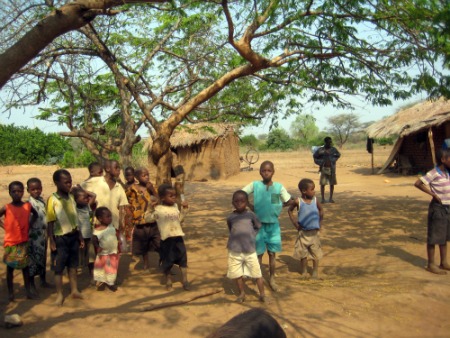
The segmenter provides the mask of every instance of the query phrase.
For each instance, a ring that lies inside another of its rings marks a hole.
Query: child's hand
[[[187,201],[183,201],[182,200],[181,205],[183,208],[188,208],[188,206],[189,206]]]
[[[51,251],[55,251],[56,250],[56,246],[55,242],[53,238],[50,238],[50,247]]]
[[[435,194],[433,194],[433,199],[440,204],[442,204],[442,202],[440,198],[440,197]]]

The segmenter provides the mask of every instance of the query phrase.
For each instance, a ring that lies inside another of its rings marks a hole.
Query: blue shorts
[[[279,222],[275,223],[263,223],[259,231],[256,236],[256,249],[257,255],[262,255],[266,250],[270,252],[281,252],[282,248],[281,243],[281,232]]]

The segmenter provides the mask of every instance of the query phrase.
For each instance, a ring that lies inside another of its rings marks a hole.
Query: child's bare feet
[[[27,292],[27,299],[33,300],[37,300],[40,299],[39,295],[37,293],[31,292]]]
[[[240,296],[236,298],[236,302],[238,303],[242,303],[244,302],[246,297],[245,298],[245,293],[244,295],[240,295]]]
[[[45,281],[46,282],[41,282],[40,285],[41,288],[52,288],[56,287],[54,285],[49,283]]]
[[[84,299],[84,296],[78,291],[73,292],[71,293],[71,297],[75,299]]]
[[[183,289],[187,291],[190,291],[191,287],[191,285],[188,281],[184,281],[186,282],[183,282]]]
[[[9,293],[8,296],[8,301],[10,302],[14,302],[15,299],[14,294],[15,293]]]
[[[440,269],[437,265],[433,264],[429,264],[426,268],[426,270],[432,273],[440,275],[444,275],[448,273],[447,272]]]
[[[259,301],[263,303],[270,304],[271,302],[269,298],[270,297],[268,297],[264,295],[260,295],[258,299],[259,299]]]
[[[172,291],[173,290],[173,286],[171,282],[169,283],[168,281],[166,284],[166,290],[168,291]]]
[[[119,288],[115,285],[107,285],[108,290],[112,292],[116,292],[118,289]]]
[[[97,285],[97,291],[104,291],[106,287],[106,284],[102,282],[99,282]]]
[[[57,294],[57,297],[55,302],[53,303],[57,306],[62,306],[63,304],[64,298],[62,294]]]
[[[440,269],[450,271],[450,265],[447,263],[443,263],[445,264],[441,264],[439,267]]]
[[[269,281],[269,285],[274,292],[278,292],[279,290],[279,288],[276,282],[275,283],[275,278],[272,276]]]

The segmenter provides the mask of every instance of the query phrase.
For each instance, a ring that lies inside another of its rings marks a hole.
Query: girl
[[[166,278],[166,288],[169,292],[172,288],[172,283],[170,270],[174,264],[178,265],[181,271],[183,287],[186,290],[190,290],[190,284],[187,278],[187,258],[186,249],[183,238],[184,234],[181,225],[188,210],[188,203],[184,201],[181,204],[182,208],[180,212],[175,202],[177,197],[175,188],[168,184],[162,184],[158,190],[158,194],[161,201],[161,205],[157,205],[153,213],[157,223],[161,236],[161,267]]]
[[[95,212],[95,216],[99,223],[95,225],[92,239],[97,255],[94,265],[94,279],[97,283],[97,290],[103,290],[106,284],[107,288],[113,292],[117,291],[117,286],[114,285],[116,280],[119,261],[118,246],[120,242],[118,237],[118,233],[112,224],[112,213],[107,207],[99,207]]]
[[[27,182],[27,192],[30,194],[29,201],[32,206],[36,211],[38,216],[36,220],[33,224],[30,224],[29,235],[29,253],[30,259],[29,263],[30,285],[32,291],[37,294],[37,293],[34,281],[36,275],[40,277],[40,283],[41,287],[51,287],[51,285],[46,282],[46,267],[48,239],[46,230],[47,226],[46,217],[46,205],[41,195],[42,193],[42,184],[40,179],[35,177],[29,179]]]
[[[23,202],[22,199],[24,192],[24,186],[22,182],[14,181],[8,185],[9,193],[13,201],[0,209],[0,217],[5,215],[3,227],[5,231],[4,242],[4,262],[7,266],[7,284],[9,301],[14,301],[13,281],[14,269],[21,269],[28,299],[38,299],[38,296],[32,292],[30,285],[29,269],[28,264],[28,246],[30,219],[33,224],[38,215],[29,202]]]
[[[93,214],[92,210],[96,208],[96,195],[93,193],[85,190],[79,186],[75,186],[71,191],[74,197],[76,203],[77,213],[80,231],[84,241],[84,247],[79,250],[79,266],[82,268],[88,265],[89,274],[91,281],[91,285],[95,285],[95,282],[93,278],[93,270],[95,258],[95,251],[91,242],[92,232],[92,222]]]

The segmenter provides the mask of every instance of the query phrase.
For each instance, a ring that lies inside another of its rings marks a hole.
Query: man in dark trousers
[[[320,165],[320,179],[321,193],[322,203],[326,203],[325,196],[325,185],[330,185],[330,196],[328,202],[330,203],[334,203],[333,196],[334,191],[334,187],[337,183],[336,176],[336,163],[341,155],[337,149],[332,146],[332,141],[331,137],[325,137],[324,142],[325,144],[316,151],[313,156],[316,164]]]

